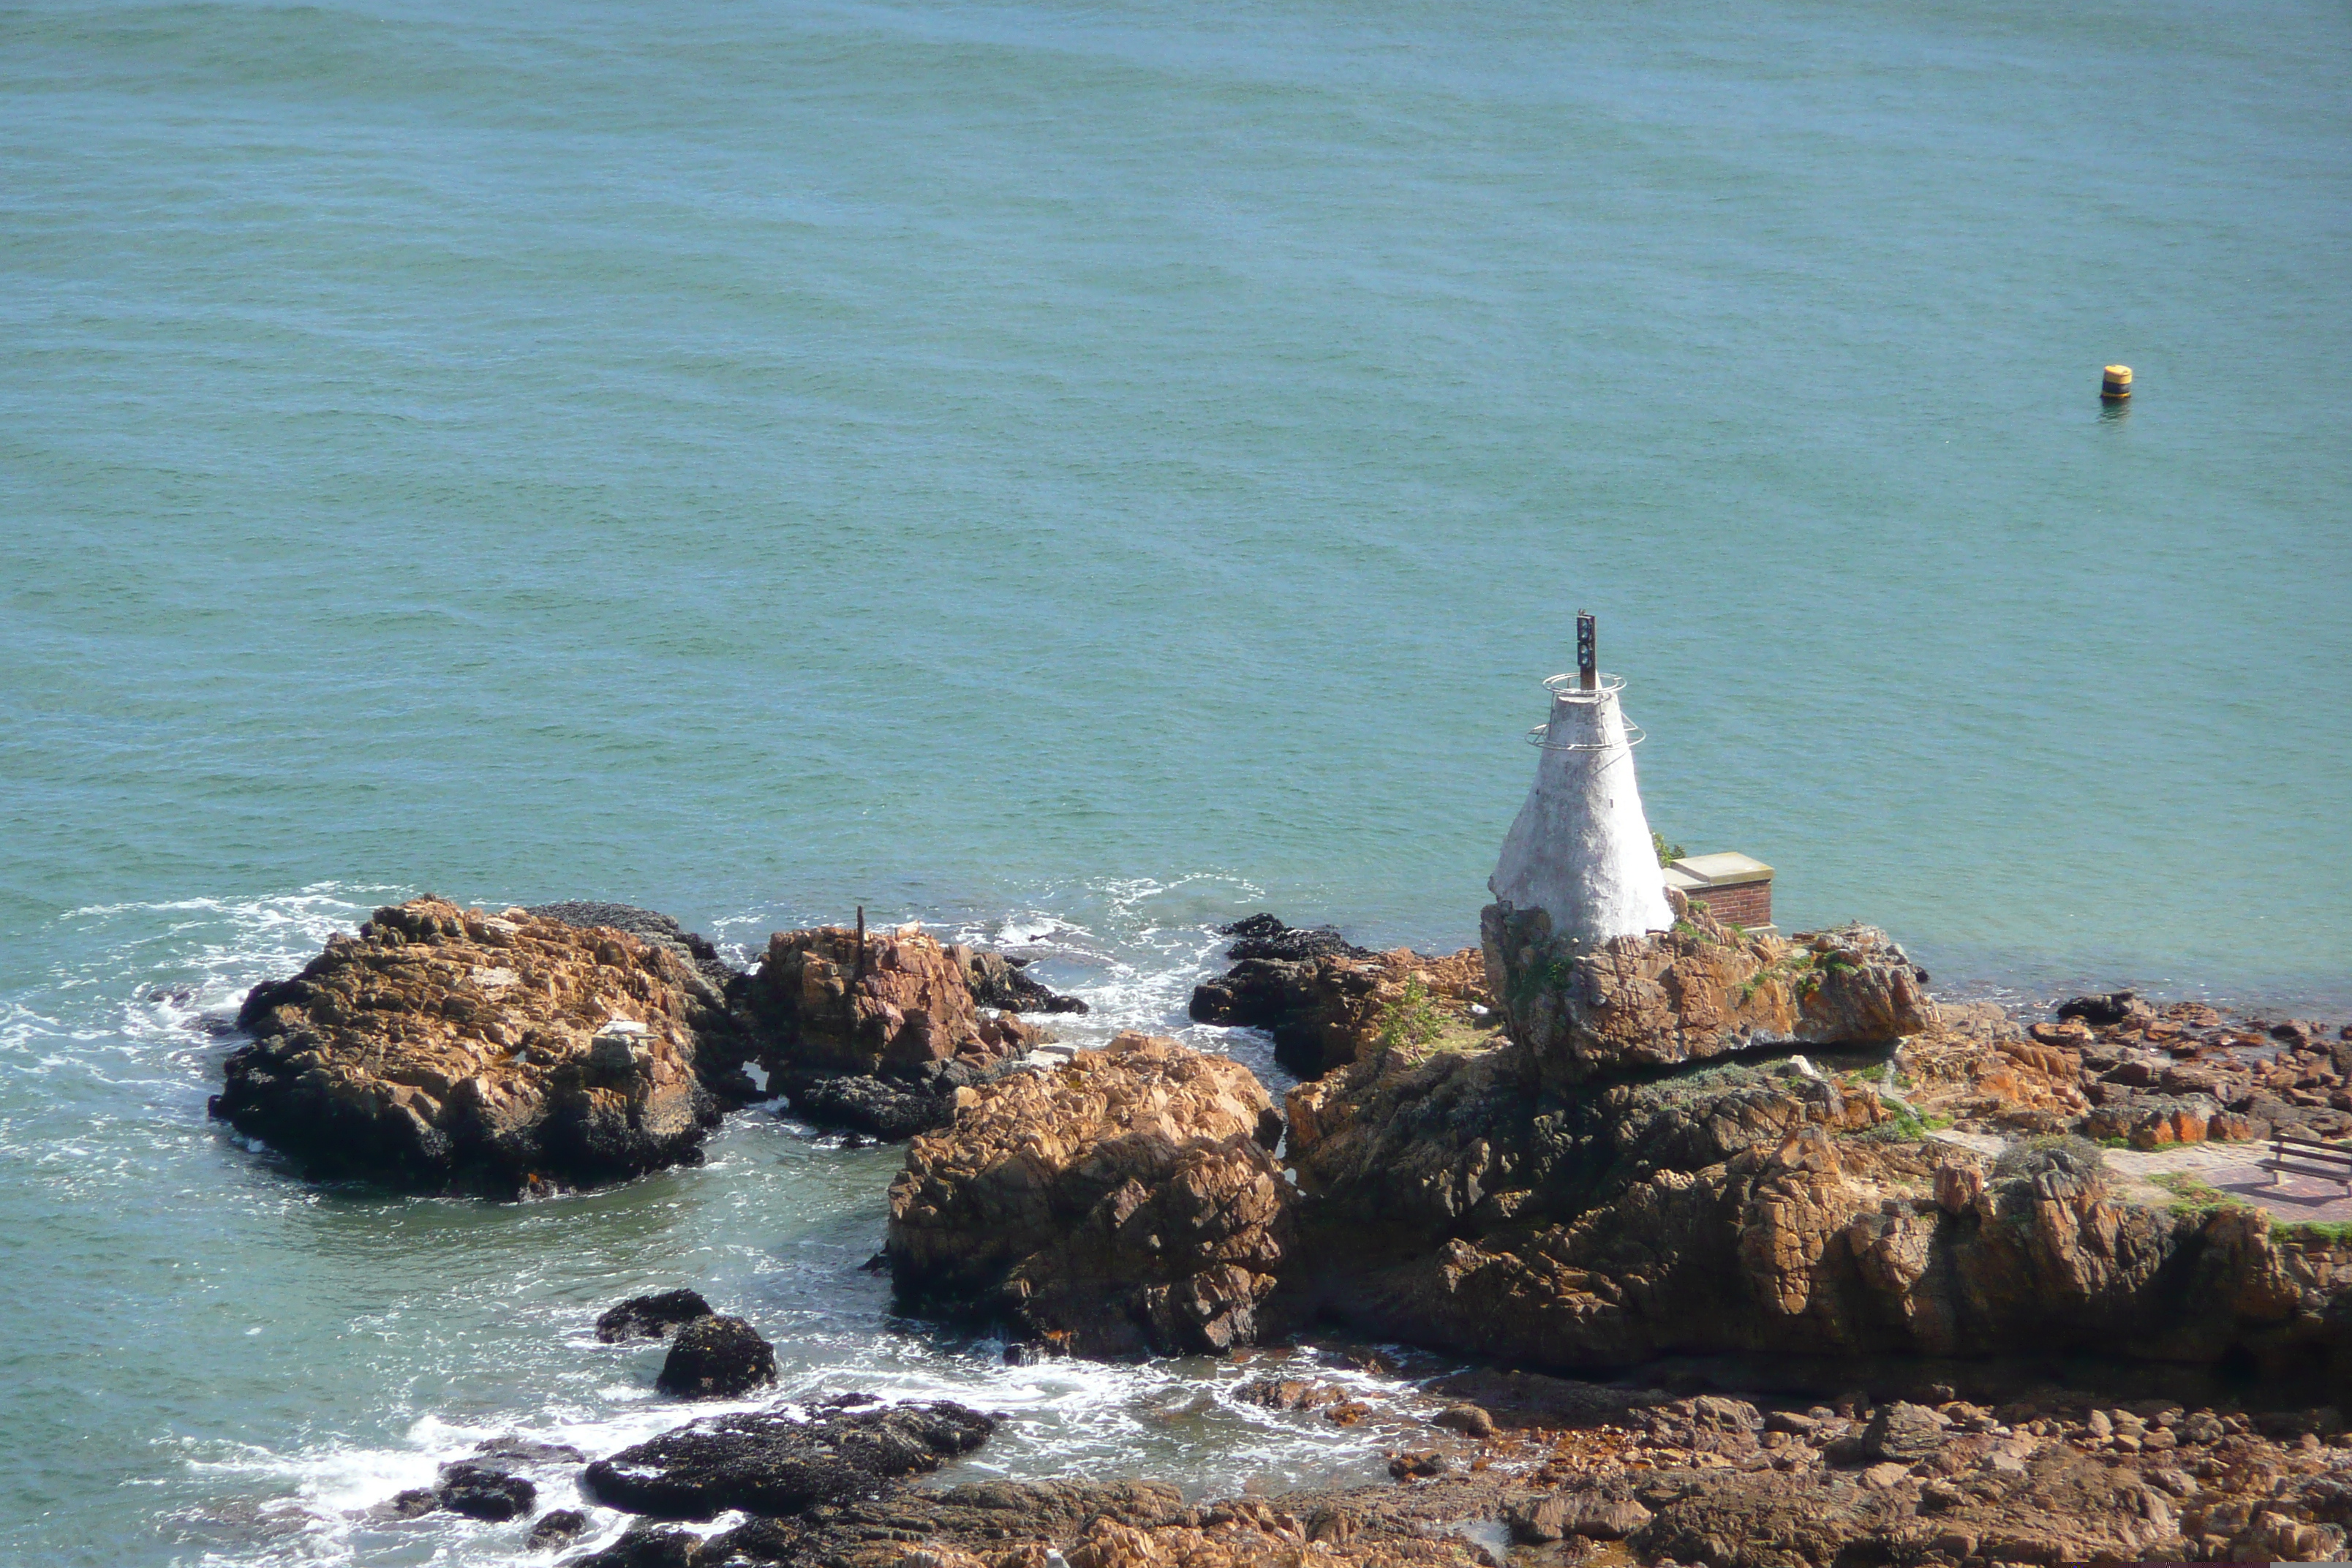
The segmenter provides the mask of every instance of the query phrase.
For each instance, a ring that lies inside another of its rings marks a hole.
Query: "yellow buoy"
[[[2126,365],[2109,365],[2105,367],[2101,395],[2104,401],[2120,401],[2128,399],[2131,395],[2132,370]]]

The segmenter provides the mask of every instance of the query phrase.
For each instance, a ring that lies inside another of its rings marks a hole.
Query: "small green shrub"
[[[1654,850],[1662,868],[1685,858],[1686,852],[1684,847],[1677,844],[1670,845],[1662,834],[1654,829],[1652,835]]]
[[[1819,977],[1811,972],[1815,956],[1810,950],[1798,949],[1781,959],[1761,968],[1742,984],[1738,998],[1742,1006],[1749,1002],[1758,991],[1775,981],[1789,980],[1801,996],[1819,984]]]
[[[1382,1052],[1402,1046],[1423,1050],[1435,1042],[1443,1029],[1444,1020],[1425,985],[1417,978],[1407,979],[1401,997],[1382,1009],[1377,1044]]]
[[[1926,1138],[1928,1129],[1919,1118],[1906,1108],[1899,1105],[1892,1105],[1892,1117],[1864,1131],[1859,1136],[1872,1142],[1919,1142]]]
[[[1555,955],[1540,964],[1532,967],[1522,974],[1512,990],[1510,1000],[1514,1005],[1524,1005],[1545,993],[1566,990],[1574,972],[1574,958],[1565,955]]]
[[[2273,1219],[2271,1227],[2272,1238],[2278,1241],[2308,1241],[2337,1246],[2352,1243],[2352,1222],[2296,1222]]]
[[[2186,1173],[2161,1173],[2149,1175],[2148,1182],[2174,1194],[2174,1201],[2167,1205],[2171,1213],[2199,1216],[2220,1209],[2247,1206],[2242,1199],[2217,1189],[2193,1174]]]

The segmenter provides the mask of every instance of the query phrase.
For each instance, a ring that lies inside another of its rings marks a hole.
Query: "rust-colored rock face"
[[[1924,974],[1883,931],[1862,925],[1781,940],[1719,925],[1703,911],[1678,908],[1675,929],[1649,936],[1617,938],[1585,952],[1552,936],[1547,914],[1489,905],[1482,915],[1482,945],[1491,989],[1501,999],[1512,1037],[1526,1047],[1541,1085],[1557,1092],[1588,1081],[1787,1044],[1884,1045],[1927,1028],[1936,1017]]]
[[[772,933],[761,963],[743,988],[743,1005],[772,1064],[787,1070],[902,1076],[958,1057],[987,1060],[1024,1047],[1039,1035],[1013,1017],[982,1014],[975,1005],[965,963],[932,938],[912,928],[866,933],[861,957],[856,932],[838,926]]]
[[[1363,1329],[1536,1366],[1617,1365],[1678,1352],[1968,1356],[2062,1346],[2209,1362],[2241,1346],[2269,1361],[2347,1351],[2332,1316],[2334,1254],[2276,1244],[2252,1210],[2171,1214],[2126,1202],[2109,1185],[2098,1149],[2078,1139],[2024,1142],[1992,1165],[1959,1145],[1916,1142],[1873,1087],[1788,1063],[1720,1065],[1649,1081],[1589,1085],[1558,1100],[1531,1095],[1517,1047],[1472,1053],[1391,1053],[1291,1091],[1289,1151],[1302,1190],[1299,1283]]]
[[[1015,1073],[989,1085],[959,1090],[952,1126],[916,1139],[892,1191],[887,1249],[897,1287],[908,1297],[1004,1315],[1028,1331],[1087,1353],[1220,1350],[1255,1340],[1262,1307],[1289,1251],[1291,1189],[1265,1148],[1278,1127],[1268,1095],[1242,1065],[1130,1032],[1052,1072]]]
[[[297,977],[256,987],[238,1018],[256,1042],[231,1056],[213,1112],[322,1174],[367,1176],[428,1192],[456,1187],[507,1193],[541,1183],[589,1184],[695,1159],[719,1110],[697,1076],[698,1052],[731,1052],[737,1033],[717,987],[687,958],[610,927],[582,929],[513,909],[496,916],[428,897],[377,910],[357,937],[337,936]]]

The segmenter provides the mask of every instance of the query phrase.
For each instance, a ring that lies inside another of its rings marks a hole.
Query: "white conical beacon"
[[[1670,928],[1674,920],[1665,900],[1664,878],[1638,792],[1632,749],[1643,735],[1623,719],[1617,700],[1623,680],[1597,669],[1594,616],[1580,613],[1578,618],[1578,671],[1544,681],[1552,697],[1549,719],[1528,737],[1540,751],[1535,781],[1507,836],[1489,887],[1497,899],[1517,910],[1542,908],[1549,914],[1554,933],[1585,945]]]

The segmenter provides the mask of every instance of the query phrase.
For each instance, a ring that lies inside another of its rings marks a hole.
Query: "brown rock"
[[[1234,1397],[1241,1401],[1279,1410],[1316,1409],[1335,1403],[1343,1398],[1340,1391],[1329,1385],[1311,1384],[1298,1379],[1267,1378],[1253,1382],[1235,1391]]]
[[[1432,1418],[1433,1425],[1457,1431],[1474,1439],[1487,1439],[1495,1436],[1497,1429],[1494,1418],[1478,1405],[1464,1404],[1447,1406]]]
[[[1361,1330],[1552,1370],[1625,1364],[1664,1353],[1987,1355],[2068,1346],[2208,1362],[2254,1338],[2284,1355],[2291,1342],[2334,1344],[2332,1264],[2275,1247],[2261,1225],[2228,1211],[2181,1216],[2126,1203],[2108,1185],[2098,1150],[2078,1140],[2021,1143],[1989,1173],[1963,1173],[1952,1156],[1890,1137],[1883,1105],[1794,1066],[1720,1066],[1641,1084],[1588,1085],[1559,1103],[1530,1100],[1512,1049],[1364,1062],[1291,1092],[1293,1160],[1304,1194],[1303,1249],[1319,1300]]]
[[[516,909],[493,916],[428,897],[378,910],[356,938],[338,934],[299,976],[255,987],[238,1017],[255,1043],[232,1054],[212,1113],[293,1156],[315,1174],[368,1176],[422,1191],[464,1188],[499,1193],[608,1181],[695,1159],[720,1109],[703,1076],[733,1070],[744,1043],[712,980],[677,949],[610,927],[581,928]]]
[[[1489,1026],[1472,1007],[1491,1008],[1482,955],[1475,948],[1436,958],[1402,949],[1377,954],[1351,948],[1294,958],[1244,956],[1223,976],[1197,985],[1188,1010],[1196,1022],[1265,1028],[1273,1035],[1277,1059],[1290,1070],[1308,1079],[1353,1062],[1408,1026],[1473,1033]],[[1409,999],[1419,1016],[1401,1020]]]
[[[1880,1461],[1895,1461],[1908,1465],[1930,1457],[1945,1444],[1945,1421],[1936,1411],[1920,1405],[1897,1401],[1880,1405],[1863,1434],[1863,1449],[1869,1458]]]
[[[1497,904],[1482,913],[1483,951],[1491,990],[1502,999],[1511,1036],[1526,1048],[1538,1082],[1552,1092],[1565,1092],[1586,1080],[1729,1055],[1770,1044],[1879,1044],[1923,1031],[1935,1018],[1923,974],[1884,932],[1864,926],[1803,935],[1792,942],[1725,928],[1699,910],[1679,921],[1674,931],[1616,939],[1583,953],[1552,936],[1548,914]]]
[[[1020,1051],[1035,1036],[1013,1020],[982,1015],[974,1003],[967,967],[934,939],[914,928],[866,933],[862,956],[854,930],[824,927],[772,934],[763,960],[743,986],[743,1007],[758,1030],[771,1068],[790,1072],[903,1075],[960,1057],[983,1061]]]
[[[2214,1115],[2207,1124],[2208,1140],[2211,1142],[2243,1142],[2267,1139],[2272,1133],[2268,1123],[2237,1111],[2222,1111]]]
[[[1261,1310],[1290,1251],[1294,1192],[1265,1148],[1279,1131],[1268,1095],[1244,1066],[1161,1039],[1123,1033],[1101,1051],[1083,1051],[1055,1072],[1015,1073],[990,1085],[960,1090],[952,1126],[916,1139],[892,1191],[887,1250],[897,1288],[909,1300],[1007,1317],[1024,1330],[1087,1353],[1222,1350],[1255,1341]]]
[[[2102,1103],[2084,1121],[2084,1135],[2095,1139],[2121,1137],[2140,1150],[2207,1142],[2212,1120],[2222,1113],[2214,1102],[2206,1097],[2147,1094]]]
[[[2072,1079],[2079,1073],[2082,1065],[2079,1051],[2004,1039],[1997,1046],[2003,1053],[2053,1079]]]
[[[1947,1162],[1938,1165],[1935,1172],[1935,1196],[1937,1205],[1947,1213],[1957,1215],[1967,1212],[1973,1207],[1985,1184],[1982,1170],[1972,1164]]]
[[[1505,1522],[1515,1542],[1523,1544],[1542,1544],[1573,1535],[1605,1541],[1620,1540],[1633,1533],[1652,1519],[1652,1511],[1634,1498],[1607,1492],[1565,1489],[1515,1501],[1506,1509]]]
[[[1717,1474],[1702,1483],[1670,1488],[1662,1477],[1656,1519],[1633,1535],[1633,1545],[1645,1560],[1667,1557],[1724,1568],[1778,1568],[1802,1563],[1915,1561],[1942,1542],[1970,1546],[1969,1554],[1992,1562],[2048,1563],[2183,1558],[2178,1522],[2168,1507],[2128,1468],[2116,1468],[2059,1446],[2011,1471],[1978,1471],[1943,1494],[1931,1518],[1922,1519],[1908,1500],[1900,1465],[1884,1486],[1857,1489],[1834,1472]]]

